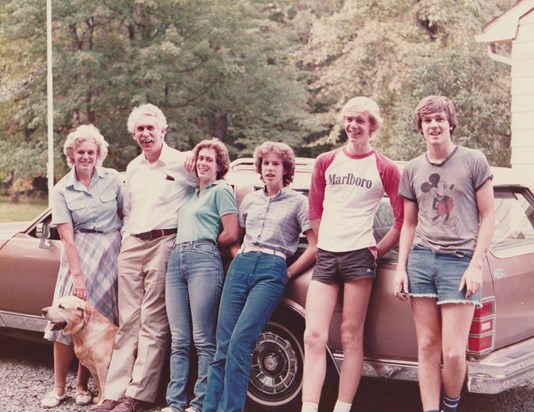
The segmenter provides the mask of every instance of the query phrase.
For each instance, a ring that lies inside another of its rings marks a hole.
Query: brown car
[[[494,168],[494,189],[496,205],[496,232],[484,267],[483,308],[476,311],[469,340],[467,390],[471,392],[493,394],[515,387],[534,377],[534,195],[532,182],[510,169]],[[57,232],[50,224],[51,216],[48,209],[32,222],[0,224],[0,331],[42,331],[45,323],[40,314],[42,308],[51,304],[58,268],[61,245]],[[303,344],[306,293],[311,274],[311,270],[288,283],[285,296],[254,348],[246,411],[298,411],[302,386]],[[392,251],[381,259],[366,321],[364,376],[383,379],[417,381],[417,344],[410,306],[393,297],[392,286],[396,263],[396,252]],[[239,159],[233,162],[227,180],[233,187],[238,204],[248,192],[262,186],[251,159]],[[333,317],[328,345],[328,383],[336,381],[343,359],[339,334],[340,312],[339,304]],[[314,160],[298,158],[293,188],[307,194]],[[377,240],[386,233],[393,221],[388,200],[384,199],[375,218],[375,236]],[[323,396],[327,402],[336,398],[335,385],[325,385]],[[224,256],[226,265],[231,258]]]

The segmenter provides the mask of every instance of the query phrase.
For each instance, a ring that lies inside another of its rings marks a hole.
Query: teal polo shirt
[[[219,234],[221,230],[221,217],[228,214],[237,214],[237,208],[231,187],[225,180],[217,180],[204,189],[199,196],[199,189],[195,188],[189,197],[179,210],[178,215],[178,231],[176,239],[176,243],[180,243],[198,240],[210,240],[216,243]]]

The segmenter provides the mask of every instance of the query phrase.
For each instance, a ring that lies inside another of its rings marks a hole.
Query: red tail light
[[[494,347],[495,335],[496,330],[495,325],[496,318],[495,313],[495,297],[493,296],[482,300],[482,308],[476,308],[470,330],[468,342],[467,354],[478,356],[492,351]]]

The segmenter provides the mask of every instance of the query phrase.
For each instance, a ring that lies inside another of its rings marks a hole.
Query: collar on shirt
[[[66,182],[65,187],[71,187],[75,189],[82,190],[86,190],[84,186],[76,179],[75,173],[75,169],[73,166],[71,170],[66,176]],[[102,178],[108,173],[103,167],[99,166],[95,166],[93,175],[91,178],[91,183],[95,181],[100,178]]]
[[[287,186],[282,188],[275,196],[270,197],[267,193],[265,186],[264,187],[264,188],[260,190],[260,191],[264,198],[270,198],[271,200],[278,199],[284,197],[288,194],[289,194],[292,189],[291,189]]]
[[[207,190],[220,184],[225,183],[225,180],[219,179],[209,184],[204,190]],[[199,187],[195,187],[194,189],[194,193],[198,193],[199,191]]]
[[[374,154],[375,153],[375,149],[372,149],[368,152],[361,154],[352,154],[347,150],[346,146],[343,146],[342,149],[343,153],[348,157],[352,159],[361,159],[366,158]]]
[[[162,150],[159,157],[157,161],[153,163],[150,163],[146,158],[144,154],[145,153],[141,153],[140,158],[140,162],[143,163],[150,165],[155,165],[159,163],[160,162],[165,165],[169,164],[173,159],[175,155],[171,151],[169,146],[167,145],[165,141],[163,141]]]

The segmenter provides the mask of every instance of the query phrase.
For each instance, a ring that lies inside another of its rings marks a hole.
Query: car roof
[[[263,185],[259,175],[255,170],[254,159],[249,157],[235,159],[230,165],[230,169],[226,178],[230,184],[249,184],[259,188]],[[503,167],[491,167],[493,175],[493,186],[520,186],[529,187],[534,193],[534,181],[529,178],[526,174],[514,169]],[[297,157],[295,160],[295,173],[294,180],[290,187],[298,189],[308,189],[310,182],[310,177],[315,161],[313,158]],[[402,171],[408,162],[406,161],[394,161],[399,168]]]
[[[245,157],[247,158],[239,158],[231,162],[229,171],[225,179],[232,185],[248,185],[256,187],[262,187],[263,185],[259,174],[256,170],[253,158]],[[316,160],[311,158],[297,157],[295,160],[295,175],[291,187],[298,190],[309,189],[310,177],[315,161]]]

